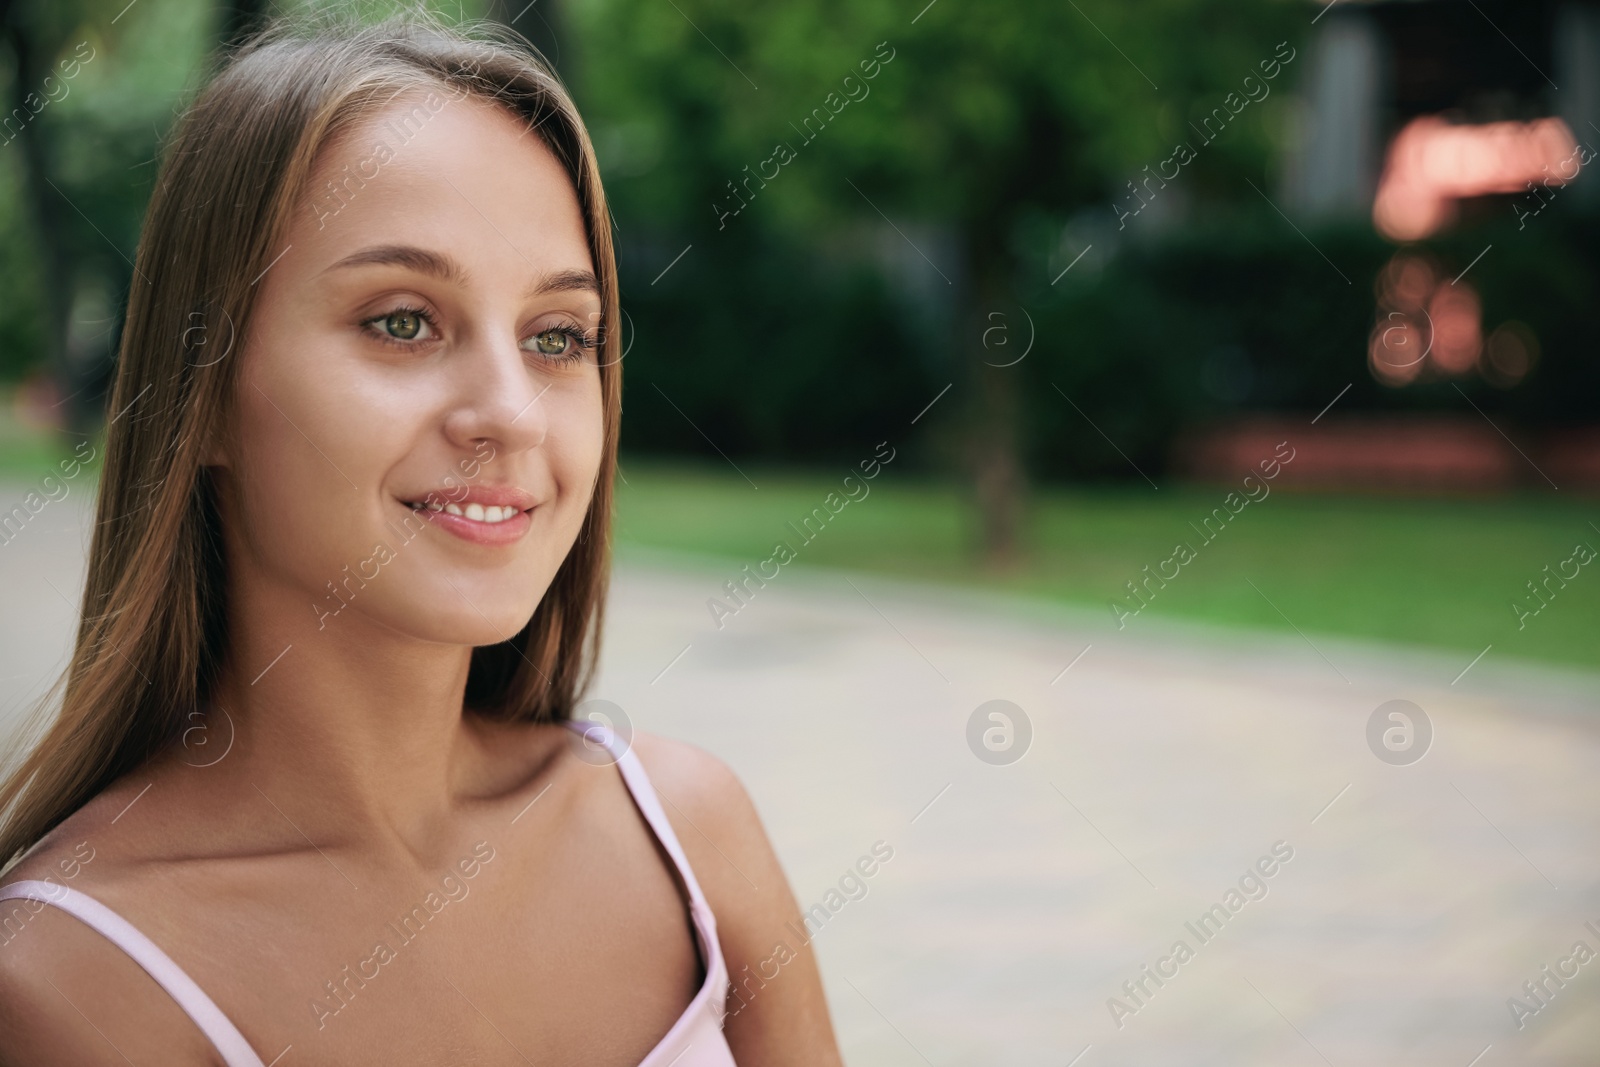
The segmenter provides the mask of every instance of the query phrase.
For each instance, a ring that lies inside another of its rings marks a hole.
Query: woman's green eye
[[[422,329],[423,319],[418,313],[407,311],[396,311],[386,316],[382,321],[386,331],[390,336],[403,340],[410,340],[418,336]]]
[[[537,351],[545,355],[564,355],[572,343],[572,338],[562,330],[552,329],[541,332],[531,339]]]

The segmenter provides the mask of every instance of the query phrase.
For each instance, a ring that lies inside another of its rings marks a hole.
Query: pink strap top
[[[565,725],[604,748],[614,757],[635,804],[675,865],[688,892],[690,913],[706,973],[704,983],[683,1014],[642,1061],[638,1067],[737,1067],[721,1028],[729,979],[717,936],[714,917],[646,773],[630,746],[604,725],[569,721]],[[0,887],[0,900],[16,898],[43,902],[68,912],[121,948],[167,991],[215,1046],[227,1067],[265,1067],[264,1062],[232,1022],[210,998],[160,947],[111,909],[82,892],[48,881],[24,880]]]

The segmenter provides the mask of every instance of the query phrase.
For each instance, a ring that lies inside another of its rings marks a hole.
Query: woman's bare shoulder
[[[722,759],[696,745],[663,736],[636,732],[632,746],[645,768],[694,871],[720,921],[741,916],[756,920],[786,909],[787,883],[754,802],[736,772]]]
[[[212,1050],[174,1002],[144,976],[138,964],[79,919],[35,897],[0,899],[0,1065],[126,1064],[127,1057],[179,1064],[213,1064]],[[119,823],[119,815],[143,796],[144,786],[126,779],[112,784],[54,827],[0,876],[0,888],[23,881],[40,881],[81,892],[102,903],[117,896],[108,890],[138,877],[139,833]]]
[[[121,814],[143,798],[151,783],[138,784],[131,775],[114,782],[70,814],[44,835],[13,865],[0,874],[0,887],[22,880],[45,880],[69,885],[98,880],[84,875],[104,876],[119,865],[117,857],[126,854],[138,833],[130,828],[116,826]],[[113,838],[124,847],[108,849],[107,845]]]
[[[690,836],[709,836],[720,847],[759,856],[772,851],[758,812],[742,780],[727,762],[702,747],[667,736],[639,731],[634,734],[632,745],[675,827],[681,822],[690,823]]]
[[[724,760],[697,745],[661,734],[635,730],[631,744],[656,786],[676,789],[690,803],[698,807],[709,804],[713,806],[729,803],[748,803],[748,797],[742,783],[735,772]]]
[[[120,914],[122,906],[165,897],[176,872],[182,871],[183,884],[202,890],[214,886],[214,879],[233,868],[205,860],[225,860],[235,848],[231,844],[232,806],[219,802],[192,777],[178,773],[163,760],[151,760],[116,779],[59,822],[0,875],[0,887],[24,880],[50,881],[86,894]]]

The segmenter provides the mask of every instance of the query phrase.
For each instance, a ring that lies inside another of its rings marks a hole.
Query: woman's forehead
[[[291,223],[288,243],[307,249],[301,260],[315,273],[366,246],[412,246],[437,250],[465,269],[472,280],[592,269],[582,209],[568,171],[521,117],[483,98],[428,89],[402,95],[360,119],[323,148]]]

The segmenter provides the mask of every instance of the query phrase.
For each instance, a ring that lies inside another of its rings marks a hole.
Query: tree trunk
[[[996,234],[1004,229],[980,224],[969,229],[965,245],[971,299],[964,317],[967,327],[958,343],[969,381],[968,450],[969,472],[978,513],[979,547],[982,564],[990,569],[1009,569],[1021,561],[1026,488],[1021,453],[1021,365],[1014,362],[1025,349],[1028,330],[1010,293],[1011,267],[1007,253],[997,247]]]
[[[64,211],[71,209],[51,186],[49,151],[39,121],[25,101],[30,94],[42,94],[46,70],[40,67],[41,50],[25,22],[25,12],[9,2],[0,7],[5,39],[13,54],[15,69],[12,97],[5,102],[7,113],[31,117],[14,137],[21,155],[23,196],[32,216],[41,277],[40,294],[45,343],[45,368],[64,396],[70,397],[77,389],[67,353],[68,320],[73,282],[70,274],[69,255],[62,225]],[[69,399],[68,423],[77,422],[70,415],[76,408]]]

